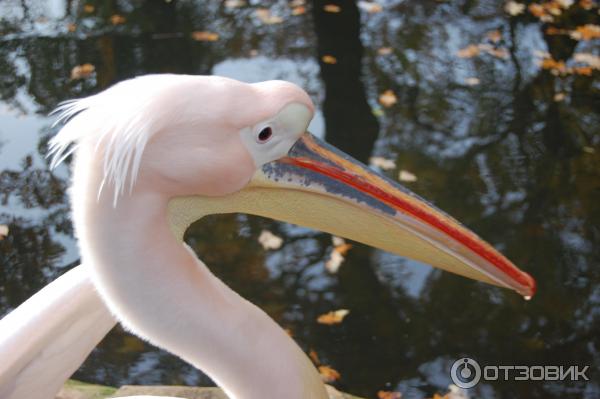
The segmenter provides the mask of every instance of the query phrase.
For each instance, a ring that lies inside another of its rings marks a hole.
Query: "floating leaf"
[[[379,390],[377,394],[378,399],[401,399],[402,396],[400,392],[391,391],[387,391]]]
[[[398,177],[399,180],[403,182],[413,182],[417,181],[417,176],[412,173],[408,171],[404,170],[400,170]]]
[[[224,2],[224,6],[229,9],[232,9],[244,7],[247,4],[245,0],[227,0]]]
[[[589,66],[594,69],[600,70],[600,56],[595,55],[590,53],[575,53],[574,56],[574,60],[577,62],[583,63],[588,65]]]
[[[327,4],[323,6],[324,11],[331,13],[337,13],[341,12],[341,7],[337,5],[333,4]]]
[[[328,325],[340,324],[347,315],[348,315],[350,311],[346,309],[339,309],[341,310],[332,311],[325,314],[321,315],[317,318],[317,322],[321,324]]]
[[[581,40],[585,41],[600,38],[600,26],[591,24],[587,24],[582,26],[578,26],[575,30],[570,33],[571,38],[577,40]]]
[[[84,12],[87,13],[92,13],[96,10],[95,9],[94,5],[90,4],[85,4],[83,8]]]
[[[86,64],[79,65],[74,67],[71,71],[71,79],[75,80],[80,79],[85,79],[89,77],[93,74],[95,70],[95,66],[89,63],[84,63]]]
[[[342,264],[345,259],[343,255],[340,253],[336,251],[332,251],[328,260],[326,261],[325,266],[326,270],[330,273],[333,274],[337,273]]]
[[[76,31],[77,27],[78,26],[74,23],[69,23],[67,26],[67,28],[68,32],[72,32],[71,33]]]
[[[544,22],[552,22],[553,20],[553,16],[548,13],[546,8],[543,6],[537,3],[533,3],[529,4],[528,9],[531,14],[539,19]]]
[[[192,39],[197,40],[195,41],[213,42],[218,40],[219,38],[219,34],[213,32],[207,31],[193,31],[191,35]]]
[[[587,66],[583,67],[576,67],[572,68],[571,72],[577,75],[588,76],[592,76],[593,72],[593,70],[591,67]]]
[[[477,45],[472,44],[462,49],[461,49],[457,52],[457,56],[461,58],[471,58],[478,55],[480,51],[479,46]]]
[[[9,233],[9,229],[7,225],[0,224],[0,240],[4,239]]]
[[[337,58],[331,55],[323,55],[322,57],[322,61],[326,64],[336,64],[337,62]]]
[[[124,16],[117,14],[115,14],[111,16],[110,19],[112,25],[118,25],[123,24],[126,22],[126,18]]]
[[[382,11],[383,11],[383,7],[379,4],[375,2],[365,1],[359,1],[358,3],[358,7],[368,13],[378,13]]]
[[[293,8],[303,6],[306,4],[305,0],[292,0],[289,4],[290,7]]]
[[[265,24],[269,25],[282,23],[284,20],[281,16],[272,15],[269,9],[264,8],[260,8],[255,11],[255,14],[260,21]]]
[[[322,365],[318,367],[319,372],[324,382],[329,383],[334,382],[340,379],[341,377],[340,373],[334,369],[328,366]]]
[[[565,74],[567,73],[567,69],[565,64],[564,61],[557,61],[551,58],[543,58],[545,59],[541,60],[539,64],[541,68],[546,70],[550,70],[551,73],[555,75],[561,74]]]
[[[501,30],[495,30],[488,32],[486,35],[487,38],[494,43],[496,43],[500,42],[502,38],[502,33],[499,31]]]
[[[263,230],[260,235],[258,239],[259,243],[262,245],[265,250],[273,249],[274,250],[280,248],[283,242],[283,239],[275,235],[267,230]]]
[[[305,14],[306,12],[306,8],[303,6],[297,6],[292,9],[292,15],[296,16]]]
[[[388,55],[392,53],[393,51],[391,47],[382,47],[378,49],[377,52],[380,55]]]
[[[465,79],[465,84],[470,85],[468,86],[473,86],[481,84],[480,83],[480,79],[479,79],[476,77],[470,77]]]
[[[505,5],[504,9],[509,15],[514,16],[518,15],[523,13],[525,9],[525,5],[521,3],[519,3],[515,1],[508,1]]]
[[[321,363],[317,353],[314,349],[311,349],[309,352],[309,357],[313,362],[316,365],[322,364]]]
[[[393,91],[391,90],[385,90],[379,97],[379,103],[385,107],[388,108],[392,106],[397,103],[397,98]]]
[[[565,93],[561,92],[554,94],[553,100],[556,102],[560,102],[564,100],[565,98]]]
[[[395,161],[381,157],[375,156],[369,159],[369,164],[372,166],[378,167],[384,170],[386,170],[395,169],[396,167]]]
[[[578,4],[579,6],[580,7],[586,10],[590,10],[594,5],[594,1],[592,0],[580,0]]]
[[[571,7],[574,3],[574,0],[554,0],[558,5],[565,9],[567,9]]]

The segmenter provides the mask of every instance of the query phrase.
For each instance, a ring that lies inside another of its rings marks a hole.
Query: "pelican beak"
[[[376,173],[363,164],[306,132],[293,146],[286,157],[266,164],[255,174],[250,185],[245,191],[254,190],[259,202],[245,211],[313,228],[350,239],[403,256],[467,277],[511,289],[526,297],[531,297],[535,292],[535,280],[528,274],[522,271],[495,249],[453,218],[399,184]]]
[[[190,224],[204,215],[239,212],[263,216],[319,230],[350,239],[467,277],[514,290],[527,298],[535,294],[535,280],[517,267],[495,249],[457,221],[399,184],[372,171],[365,165],[306,132],[292,147],[287,156],[264,165],[256,171],[248,185],[241,190],[223,197],[200,196],[175,198],[168,203],[172,232],[181,239],[185,230]]]

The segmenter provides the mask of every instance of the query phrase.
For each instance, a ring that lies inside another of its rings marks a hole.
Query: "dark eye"
[[[258,141],[262,143],[267,141],[271,138],[272,134],[272,129],[269,127],[265,127],[259,132],[258,137]]]

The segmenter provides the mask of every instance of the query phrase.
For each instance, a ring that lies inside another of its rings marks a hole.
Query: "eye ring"
[[[272,136],[273,135],[272,128],[268,126],[261,129],[257,136],[257,141],[260,143],[264,143],[268,141]]]

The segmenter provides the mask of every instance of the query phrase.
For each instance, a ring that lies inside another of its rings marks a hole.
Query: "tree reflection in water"
[[[258,70],[261,77],[293,78],[311,91],[323,112],[326,139],[365,162],[373,154],[395,159],[399,169],[411,170],[419,179],[409,186],[464,222],[537,278],[540,293],[529,303],[511,293],[473,282],[355,244],[337,275],[330,275],[323,267],[332,246],[328,235],[255,217],[236,215],[210,217],[193,225],[186,239],[216,274],[291,330],[303,348],[316,350],[321,360],[342,372],[341,389],[372,398],[378,389],[400,389],[406,397],[421,397],[445,390],[450,381],[447,371],[452,361],[466,354],[485,364],[590,365],[592,381],[585,383],[500,382],[478,387],[478,395],[510,397],[592,397],[600,394],[598,383],[600,314],[600,251],[600,98],[599,71],[590,76],[556,75],[537,66],[534,50],[546,51],[556,60],[572,63],[575,53],[594,51],[597,41],[579,42],[566,35],[548,35],[548,26],[566,30],[582,24],[600,24],[595,2],[587,12],[576,5],[550,23],[542,23],[528,12],[511,18],[497,1],[382,1],[384,12],[370,14],[351,2],[340,2],[341,13],[325,13],[323,0],[305,5],[307,13],[295,16],[285,1],[270,5],[271,14],[284,17],[282,24],[265,24],[255,17],[256,5],[231,8],[220,2],[105,1],[53,2],[11,0],[0,5],[0,201],[0,224],[9,224],[10,234],[0,242],[0,314],[5,314],[77,262],[65,190],[68,183],[66,168],[50,173],[43,155],[48,138],[56,132],[46,115],[62,100],[92,94],[118,81],[144,73],[210,73],[227,62]],[[77,373],[77,379],[115,385],[127,383],[210,384],[205,376],[179,360],[115,328]],[[484,53],[472,58],[458,58],[457,50],[478,43],[507,49],[505,58]],[[315,320],[320,313],[343,307],[352,311],[340,326],[319,326]],[[266,253],[256,241],[263,228],[285,238],[283,249]],[[86,80],[70,80],[71,68],[84,63],[93,63],[96,72]],[[378,95],[389,88],[396,94],[399,102],[388,110],[377,103]],[[217,42],[193,41],[191,31],[210,31],[220,34]],[[494,29],[502,34],[497,44],[485,38]],[[125,16],[125,24],[111,25],[111,15]],[[324,64],[322,55],[335,55],[337,64]],[[475,76],[480,84],[466,84]]]

